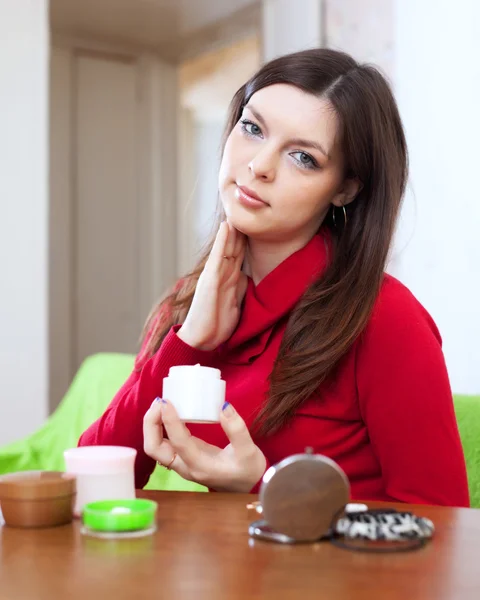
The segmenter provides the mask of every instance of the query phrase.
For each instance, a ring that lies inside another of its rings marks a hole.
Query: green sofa
[[[102,414],[111,399],[129,375],[133,367],[134,357],[130,355],[103,353],[88,357],[81,366],[61,403],[42,428],[27,438],[15,442],[0,449],[0,474],[25,470],[64,470],[63,450],[76,446],[81,433]],[[454,396],[455,408],[467,464],[471,501],[472,506],[480,509],[480,397]],[[173,471],[157,467],[145,489],[197,491],[207,491],[204,487],[184,480]]]
[[[65,470],[63,451],[69,448],[75,447],[82,432],[103,413],[108,404],[133,369],[134,356],[121,354],[101,353],[89,357],[83,362],[66,394],[57,409],[40,429],[28,437],[12,443],[0,449],[0,474],[18,471],[33,470]],[[173,471],[169,471],[157,466],[145,489],[179,490],[186,491],[207,491],[204,487],[183,479]]]

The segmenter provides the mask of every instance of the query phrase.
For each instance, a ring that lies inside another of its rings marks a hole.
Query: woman
[[[233,96],[219,177],[222,220],[215,237],[193,272],[178,282],[172,293],[155,308],[146,325],[146,335],[134,370],[103,416],[82,435],[80,445],[115,444],[137,448],[136,486],[145,486],[156,461],[186,478],[220,491],[256,491],[267,466],[308,447],[335,460],[349,476],[353,499],[468,506],[469,499],[464,461],[438,329],[425,310],[402,284],[384,273],[407,176],[407,150],[400,117],[388,84],[375,68],[360,65],[343,53],[318,48],[278,58],[263,67]],[[168,401],[151,402],[162,393],[162,380],[172,365],[197,364],[219,368],[227,384],[227,399],[219,425],[183,425]]]

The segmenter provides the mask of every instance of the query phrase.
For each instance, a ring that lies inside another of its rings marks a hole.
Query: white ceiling
[[[221,21],[250,6],[258,4],[260,0],[50,0],[50,15],[53,32],[82,36],[106,37],[118,41],[155,47],[163,47],[170,42],[177,43],[180,38],[184,38],[197,31]]]

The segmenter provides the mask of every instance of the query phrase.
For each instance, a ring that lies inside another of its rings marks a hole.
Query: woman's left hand
[[[221,412],[220,423],[228,438],[230,443],[223,449],[192,436],[186,426],[181,422],[173,405],[166,400],[159,400],[154,402],[145,415],[143,428],[144,436],[144,451],[160,464],[169,467],[185,479],[199,483],[217,491],[240,492],[249,492],[262,477],[266,468],[266,459],[262,452],[254,443],[244,421],[230,404],[226,404]],[[163,436],[162,423],[165,427],[168,439]]]

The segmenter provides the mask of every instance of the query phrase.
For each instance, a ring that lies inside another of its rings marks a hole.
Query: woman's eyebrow
[[[317,142],[300,138],[296,138],[289,140],[289,144],[312,148],[317,150],[323,154],[330,161],[330,156],[323,147],[322,145]]]
[[[289,144],[301,146],[315,149],[322,153],[329,161],[331,157],[329,154],[320,143],[316,142],[312,140],[308,140],[300,138],[294,138],[289,140]],[[264,127],[268,129],[265,121],[261,114],[252,106],[252,105],[248,104],[244,107],[249,110],[260,123]]]
[[[246,108],[250,111],[259,122],[266,128],[266,123],[265,121],[261,115],[254,107],[249,104],[248,104],[244,107]]]

